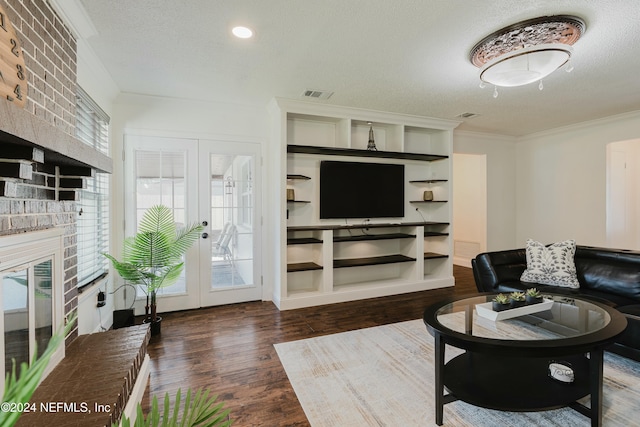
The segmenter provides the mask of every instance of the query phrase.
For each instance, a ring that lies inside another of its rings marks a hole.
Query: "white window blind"
[[[101,254],[108,252],[109,209],[108,204],[109,182],[107,173],[96,173],[91,177],[85,178],[86,188],[81,190],[78,204],[77,231],[77,255],[78,263],[77,268],[78,286],[86,285],[108,271],[107,259]],[[106,155],[109,151],[109,116],[78,86],[77,91],[76,134],[77,138]]]

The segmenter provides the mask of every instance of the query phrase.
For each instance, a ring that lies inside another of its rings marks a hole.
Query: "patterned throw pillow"
[[[527,267],[521,277],[521,281],[526,282],[572,288],[579,288],[574,259],[576,245],[574,240],[567,240],[562,242],[558,242],[546,247],[541,243],[528,238],[526,248],[526,257]]]

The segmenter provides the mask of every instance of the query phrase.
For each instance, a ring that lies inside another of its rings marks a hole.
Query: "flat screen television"
[[[405,198],[404,193],[404,165],[355,162],[331,161],[320,161],[320,219],[364,218],[387,218],[404,217]]]

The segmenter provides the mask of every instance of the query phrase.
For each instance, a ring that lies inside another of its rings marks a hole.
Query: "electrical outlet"
[[[102,307],[106,305],[106,295],[103,291],[99,291],[97,295],[97,307]]]

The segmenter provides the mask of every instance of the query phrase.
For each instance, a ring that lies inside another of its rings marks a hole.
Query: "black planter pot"
[[[158,316],[156,321],[150,322],[150,323],[151,335],[152,337],[157,336],[161,334],[161,327],[162,317]],[[144,324],[149,323],[149,321],[146,320],[148,319],[144,319],[143,322]]]
[[[543,299],[542,296],[538,297],[526,296],[526,301],[527,305],[542,303]]]
[[[492,303],[492,307],[493,311],[498,312],[506,310],[510,308],[510,304],[508,303],[504,304],[493,301]]]
[[[511,300],[510,304],[510,308],[516,308],[521,307],[525,305],[525,301],[521,301]]]

